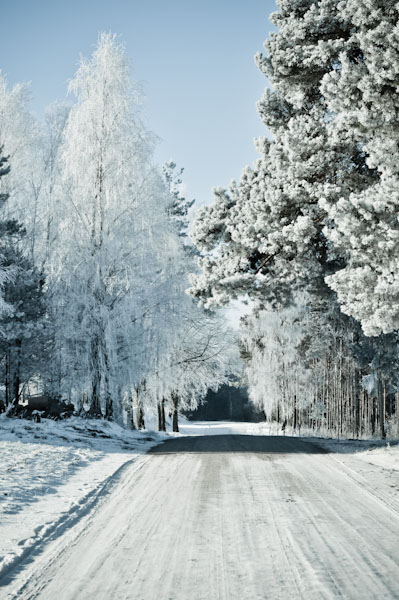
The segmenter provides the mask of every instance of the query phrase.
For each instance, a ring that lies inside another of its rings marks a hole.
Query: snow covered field
[[[103,492],[104,488],[127,461],[131,463],[162,438],[159,434],[127,431],[106,421],[86,420],[75,418],[60,422],[45,420],[38,424],[21,420],[9,419],[2,415],[0,419],[0,578],[36,547],[59,535],[95,503]]]
[[[117,528],[130,523],[132,540],[124,542],[127,557],[141,555],[137,559],[149,577],[154,565],[154,555],[160,562],[159,572],[149,584],[138,572],[136,583],[127,577],[132,585],[140,584],[140,592],[129,593],[130,586],[117,587],[121,596],[101,595],[101,581],[62,591],[61,598],[138,598],[153,600],[158,576],[164,577],[170,567],[180,573],[178,562],[188,551],[200,570],[206,567],[205,555],[195,546],[200,536],[205,549],[214,554],[215,581],[228,576],[228,569],[236,569],[235,561],[247,561],[248,577],[243,570],[242,581],[225,582],[224,595],[214,595],[201,597],[237,598],[243,581],[251,575],[246,599],[261,598],[261,587],[272,574],[265,565],[259,582],[258,566],[249,564],[253,552],[263,552],[284,571],[284,554],[299,551],[291,535],[309,535],[308,550],[312,557],[323,551],[318,534],[329,535],[334,552],[342,541],[330,527],[347,520],[347,512],[354,521],[353,530],[347,532],[349,545],[365,517],[376,523],[375,560],[380,564],[392,541],[387,533],[392,525],[394,535],[399,524],[399,444],[376,441],[342,441],[287,436],[283,438],[269,437],[270,426],[266,424],[218,422],[182,422],[180,434],[159,435],[153,432],[128,432],[108,422],[73,419],[59,423],[48,421],[37,424],[0,417],[0,598],[24,597],[53,598],[51,564],[64,554],[68,558],[71,546],[82,544],[82,534],[91,548],[81,567],[72,556],[69,566],[84,578],[86,566],[94,569],[98,557],[93,549],[109,543],[99,532],[109,520],[108,537],[118,536]],[[300,598],[299,588],[313,598],[324,589],[331,591],[318,597],[339,597],[340,586],[307,572],[317,591],[307,588],[301,578],[291,574],[285,582],[275,583],[273,598],[285,598],[284,590]],[[179,444],[184,436],[192,437],[193,447],[166,454],[142,455],[165,437]],[[253,437],[254,445],[242,450],[240,440],[237,449],[230,449],[227,434]],[[328,501],[323,495],[324,486],[335,497],[319,524],[321,506]],[[220,554],[229,534],[239,540],[224,558]],[[211,442],[202,450],[202,441],[216,435],[220,441],[216,451]],[[263,437],[269,438],[270,455],[259,449]],[[201,533],[193,520],[203,519],[206,512],[207,520]],[[384,591],[383,583],[375,580],[373,589],[376,594]],[[274,540],[271,548],[261,537],[258,530]],[[274,511],[275,526],[272,532],[269,527],[270,510]],[[192,503],[198,517],[187,515],[187,506]],[[342,560],[338,555],[330,559],[329,569]],[[380,526],[388,537],[382,542],[377,531]],[[359,548],[355,545],[349,553],[351,562]],[[254,525],[257,532],[245,529],[247,521]],[[284,529],[285,540],[276,532],[276,527]],[[42,571],[47,591],[41,592]],[[244,557],[240,542],[249,545]],[[183,598],[188,589],[183,587],[177,598]],[[176,560],[168,561],[172,546]],[[182,576],[188,586],[187,565]],[[296,506],[298,511],[291,524],[290,517]],[[237,529],[245,515],[244,530]],[[173,573],[166,579],[173,588]],[[65,584],[55,577],[55,587]],[[364,560],[371,558],[363,547]],[[225,517],[220,512],[222,503],[226,512]],[[67,578],[71,572],[66,570],[63,576]]]

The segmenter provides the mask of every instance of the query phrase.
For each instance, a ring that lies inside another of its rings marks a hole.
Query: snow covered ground
[[[354,524],[347,534],[354,540],[356,527],[363,527],[365,515],[387,534],[390,525],[395,531],[399,524],[399,444],[394,442],[332,440],[294,437],[270,438],[271,455],[259,450],[260,439],[278,433],[268,424],[181,421],[180,434],[159,435],[153,432],[128,432],[111,423],[73,418],[62,422],[44,421],[39,424],[0,417],[0,598],[24,597],[53,598],[57,586],[62,588],[67,582],[55,578],[54,586],[48,582],[53,577],[52,560],[59,570],[61,553],[68,557],[75,541],[84,553],[89,551],[82,540],[112,549],[99,532],[103,528],[111,536],[125,536],[116,529],[131,521],[132,539],[124,542],[129,563],[138,548],[150,546],[147,554],[137,557],[148,577],[154,567],[154,553],[159,549],[159,579],[166,578],[165,594],[174,587],[170,564],[188,585],[188,565],[182,575],[179,563],[188,551],[199,568],[209,569],[206,547],[213,553],[216,567],[214,578],[227,577],[229,569],[238,569],[233,561],[253,561],[252,552],[265,552],[265,560],[277,561],[276,569],[287,570],[284,553],[299,551],[294,537],[308,535],[308,555],[321,563],[328,558],[316,556],[323,551],[318,534],[326,535],[336,552],[342,540],[334,529],[351,518]],[[137,574],[141,592],[130,596],[128,586],[118,588],[122,596],[101,595],[101,581],[97,584],[82,583],[83,587],[61,592],[61,598],[87,598],[88,591],[98,598],[125,597],[152,600],[157,578],[156,571],[150,586]],[[262,597],[256,578],[271,577],[269,566],[263,564],[261,571],[255,564],[232,587],[225,581],[223,590],[202,590],[207,598],[234,597],[246,580],[251,600]],[[300,589],[310,597],[340,597],[337,590],[317,575],[306,572],[318,585],[315,595],[295,573],[274,589],[275,598],[284,598],[280,590],[295,594]],[[194,452],[151,455],[143,454],[163,439],[170,438],[177,444],[185,436],[192,438]],[[229,449],[226,434],[254,436],[254,447],[242,440],[249,447],[242,452]],[[221,440],[218,449],[196,451],[196,444],[215,434]],[[384,541],[378,533],[375,552],[383,557],[390,547],[390,536]],[[346,551],[351,561],[361,549],[365,560],[371,558],[361,545]],[[77,556],[71,554],[69,566],[85,577]],[[246,550],[231,547],[232,539],[242,539],[243,544],[250,544]],[[90,566],[97,565],[98,556],[92,547],[88,553]],[[257,530],[272,536],[274,547],[269,547]],[[373,591],[385,594],[383,583],[375,581]],[[311,569],[302,556],[295,568]],[[232,537],[227,555],[220,554],[231,533]],[[334,569],[342,559],[337,555],[328,568]],[[175,598],[184,598],[188,588],[183,588]],[[241,532],[233,518],[246,525]],[[187,515],[189,503],[197,515]],[[324,586],[332,593],[320,596]],[[331,522],[320,512],[323,505]],[[219,504],[226,509],[226,517],[219,511]],[[282,540],[278,527],[289,537]],[[316,446],[322,453],[306,451]],[[72,572],[65,568],[64,577],[69,578]],[[41,593],[42,576],[47,591]],[[334,498],[331,505],[324,489]],[[89,534],[93,527],[98,527],[96,534]],[[116,582],[107,569],[104,574]],[[124,557],[116,551],[117,562]],[[208,525],[219,532],[206,531]],[[396,564],[399,558],[397,554],[391,558]],[[134,583],[127,570],[127,581]],[[184,526],[184,518],[192,525]]]
[[[0,578],[36,547],[59,535],[95,503],[103,492],[104,488],[125,464],[134,462],[153,445],[163,439],[159,434],[126,431],[114,424],[104,421],[73,418],[59,422],[44,420],[40,423],[7,418],[3,414],[0,418]]]

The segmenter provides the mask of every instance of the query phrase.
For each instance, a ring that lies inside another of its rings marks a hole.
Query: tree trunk
[[[360,416],[360,395],[359,384],[357,380],[356,383],[356,387],[354,392],[355,394],[355,433],[357,438],[359,438],[360,430],[361,417]]]
[[[111,396],[109,392],[110,391],[107,391],[105,409],[105,418],[109,420],[112,420],[113,416],[113,405]]]
[[[90,408],[86,415],[96,418],[101,418],[102,414],[99,395],[99,383],[95,377],[92,383],[92,387],[90,403]]]
[[[380,375],[378,378],[378,407],[379,417],[380,433],[381,439],[386,439],[385,424],[385,394],[384,394],[382,381]]]
[[[104,360],[104,368],[105,372],[104,374],[105,394],[105,418],[108,420],[112,420],[114,415],[113,402],[110,389],[109,380],[109,365],[108,356],[104,341],[103,341],[102,345],[102,349]]]
[[[16,405],[19,404],[19,399],[20,379],[21,357],[21,340],[16,340],[15,343],[16,350],[15,355],[15,360],[13,376],[13,382],[12,387],[14,404]]]
[[[165,408],[165,400],[163,397],[161,404],[162,425],[163,427],[162,431],[166,431],[166,425]]]
[[[128,429],[132,430],[136,429],[134,421],[133,404],[133,399],[129,393],[129,398],[128,398],[126,407],[127,427]]]
[[[372,400],[372,404],[371,423],[371,432],[374,437],[375,432],[376,416],[376,400],[373,396]]]
[[[173,414],[172,422],[172,426],[173,432],[179,432],[178,419],[178,397],[174,392],[172,395],[173,411],[172,416]]]
[[[143,429],[145,428],[144,415],[144,411],[142,405],[140,401],[138,401],[137,406],[137,429]]]
[[[158,431],[166,431],[165,411],[164,406],[165,400],[164,402],[164,398],[160,403],[159,401],[157,406],[158,410]]]
[[[92,382],[91,396],[90,401],[90,408],[87,414],[92,417],[97,418],[102,417],[101,405],[100,400],[100,386],[101,378],[99,360],[99,345],[97,336],[94,336],[91,341]]]
[[[10,402],[10,365],[9,350],[8,348],[6,353],[5,360],[5,405],[8,406]]]

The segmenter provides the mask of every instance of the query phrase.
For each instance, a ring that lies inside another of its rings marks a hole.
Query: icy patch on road
[[[6,418],[3,414],[0,418],[0,577],[4,574],[53,530],[60,521],[68,521],[68,517],[76,515],[101,489],[109,478],[128,461],[132,461],[162,439],[158,434],[125,430],[112,422],[74,418],[59,422],[43,419],[41,423]]]

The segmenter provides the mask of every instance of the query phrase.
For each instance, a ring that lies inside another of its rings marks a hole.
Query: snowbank
[[[136,460],[153,445],[163,439],[159,434],[124,430],[117,425],[106,421],[88,420],[73,418],[58,422],[44,419],[41,423],[6,418],[3,414],[0,418],[0,577],[36,547],[70,525],[94,504],[123,466]]]

